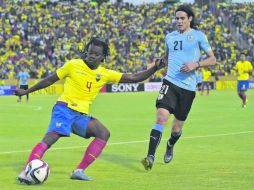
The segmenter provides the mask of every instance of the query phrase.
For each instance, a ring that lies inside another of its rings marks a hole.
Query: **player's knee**
[[[161,108],[159,110],[158,108],[157,114],[156,123],[161,125],[165,125],[168,119],[169,115],[170,114],[168,110]]]
[[[107,131],[105,135],[105,140],[107,141],[110,137],[110,133],[107,129]]]
[[[156,123],[164,126],[165,125],[167,121],[167,117],[163,117],[162,115],[158,115],[156,122]]]
[[[108,131],[105,127],[102,131],[101,129],[99,134],[97,134],[97,137],[106,141],[108,141],[109,137],[110,139],[110,134],[109,129]]]

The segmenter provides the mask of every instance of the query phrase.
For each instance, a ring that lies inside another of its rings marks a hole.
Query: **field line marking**
[[[43,107],[42,106],[28,105],[24,103],[22,106],[20,103],[15,104],[17,105],[13,104],[8,105],[6,104],[0,104],[0,105],[5,107],[6,110],[6,107],[15,107],[16,108],[17,107],[22,108],[22,109],[27,107],[34,108],[34,110],[38,111],[43,109]]]
[[[254,131],[241,131],[243,132],[238,132],[226,133],[210,135],[197,136],[187,137],[182,137],[182,139],[191,139],[206,138],[213,137],[226,136],[230,136],[244,134],[254,133]],[[142,140],[138,141],[134,141],[116,142],[108,143],[108,146],[115,145],[132,144],[134,144],[147,142],[150,140]],[[51,151],[58,150],[77,149],[80,148],[85,148],[88,146],[73,146],[69,147],[65,147],[53,148],[50,149]],[[18,150],[14,151],[6,151],[0,152],[0,155],[9,154],[22,153],[29,152],[32,150]],[[162,141],[169,140],[167,139],[162,139]]]

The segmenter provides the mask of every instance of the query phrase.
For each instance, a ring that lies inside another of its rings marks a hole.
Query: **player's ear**
[[[191,15],[189,18],[190,23],[193,19],[193,17]]]

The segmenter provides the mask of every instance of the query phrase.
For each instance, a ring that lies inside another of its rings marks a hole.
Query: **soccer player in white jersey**
[[[164,127],[170,115],[173,114],[174,118],[172,126],[171,135],[166,144],[166,151],[164,157],[164,162],[169,163],[173,157],[173,149],[175,144],[182,134],[183,125],[191,108],[192,103],[195,97],[196,81],[195,70],[200,67],[210,66],[216,64],[216,59],[204,33],[198,30],[195,23],[195,16],[192,8],[188,5],[180,5],[175,12],[176,24],[177,30],[170,33],[165,37],[166,53],[166,58],[168,66],[167,72],[163,80],[163,83],[156,102],[157,112],[156,120],[150,134],[150,141],[147,155],[141,162],[146,170],[151,170],[154,163],[156,149],[159,145]],[[201,49],[205,52],[207,56],[204,60],[200,61]]]
[[[22,89],[15,90],[15,95],[20,96],[48,87],[60,79],[65,79],[64,84],[64,92],[63,92],[54,106],[52,111],[51,120],[47,131],[43,139],[35,145],[30,154],[26,163],[28,163],[32,160],[37,159],[41,159],[46,151],[60,138],[64,136],[69,136],[73,133],[83,138],[87,138],[94,137],[93,141],[88,146],[81,161],[71,175],[70,179],[79,180],[83,180],[87,181],[92,179],[85,174],[84,170],[97,159],[103,150],[110,136],[110,133],[106,127],[97,119],[89,115],[89,108],[95,98],[99,93],[103,86],[108,83],[133,83],[143,81],[153,74],[159,69],[165,66],[165,61],[160,61],[163,59],[157,59],[152,67],[146,70],[133,74],[122,73],[105,68],[99,65],[106,59],[109,53],[109,46],[105,41],[98,38],[92,38],[81,55],[81,59],[73,59],[67,62],[52,75],[42,80],[34,86],[26,90]],[[24,169],[17,178],[20,183],[31,184],[31,181],[26,177]]]

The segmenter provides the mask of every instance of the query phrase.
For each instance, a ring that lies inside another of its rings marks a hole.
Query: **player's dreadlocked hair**
[[[79,55],[83,58],[81,59],[85,59],[87,55],[88,50],[91,44],[92,45],[101,46],[103,48],[103,52],[104,58],[102,61],[104,61],[108,58],[109,54],[109,47],[108,43],[104,40],[100,38],[96,37],[92,37],[89,42],[88,42],[84,48],[84,50],[79,52],[81,55]]]
[[[181,5],[176,9],[175,13],[179,11],[183,11],[183,12],[187,13],[189,19],[190,16],[192,16],[192,20],[190,24],[190,27],[194,29],[198,29],[197,23],[196,22],[195,15],[192,9],[189,5],[185,4],[182,5]]]

